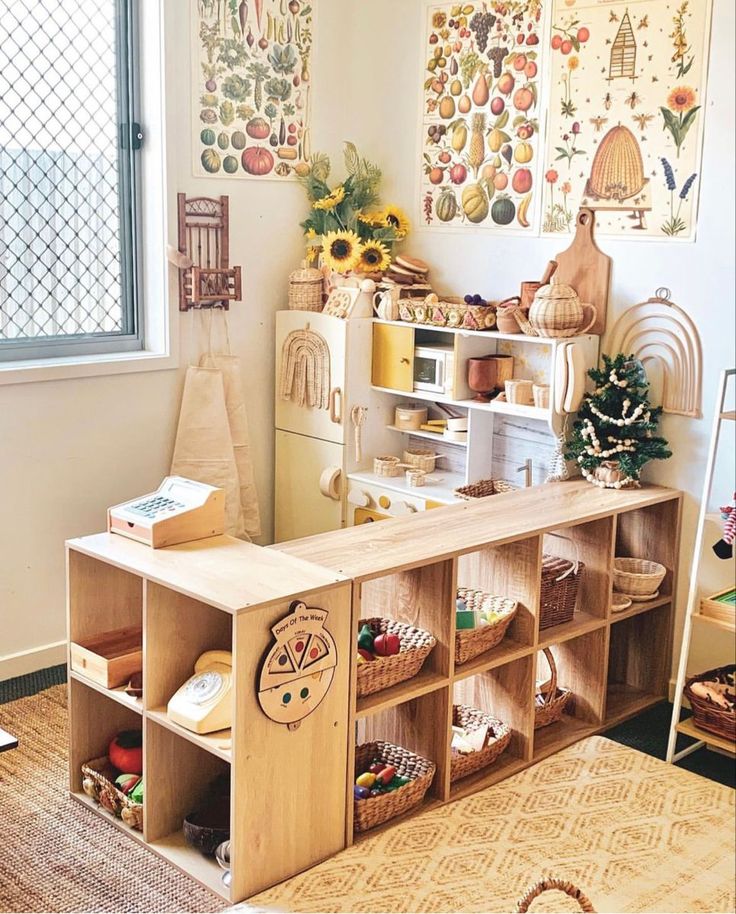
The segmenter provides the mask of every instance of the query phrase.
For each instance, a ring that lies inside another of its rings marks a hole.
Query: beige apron
[[[229,340],[225,323],[227,354],[214,354],[211,343],[212,312],[209,312],[208,342],[207,351],[197,366],[190,366],[187,370],[171,469],[171,473],[219,487],[225,491],[225,510],[226,532],[246,540],[261,533],[260,516],[250,450],[247,419],[243,394],[239,359],[229,354]]]

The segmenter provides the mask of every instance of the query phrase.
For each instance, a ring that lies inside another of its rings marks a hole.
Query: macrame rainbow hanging
[[[321,335],[308,328],[293,331],[285,338],[282,350],[280,381],[280,399],[294,402],[297,406],[320,409],[327,409],[329,404],[330,378],[330,352],[326,341]]]

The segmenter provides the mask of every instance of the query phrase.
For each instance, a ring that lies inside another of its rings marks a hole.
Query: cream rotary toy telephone
[[[174,722],[187,729],[200,734],[205,734],[226,729],[231,727],[233,698],[231,693],[232,679],[232,654],[227,651],[208,651],[201,655],[195,664],[194,673],[177,691],[170,700],[167,707],[168,717]]]

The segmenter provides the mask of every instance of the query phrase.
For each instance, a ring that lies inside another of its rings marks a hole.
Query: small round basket
[[[401,475],[402,467],[400,458],[393,456],[379,456],[374,458],[373,465],[373,471],[376,476],[389,478]]]
[[[410,782],[394,791],[377,796],[354,801],[354,832],[364,832],[412,809],[421,803],[432,782],[436,768],[436,764],[401,747],[382,741],[375,741],[356,746],[355,759],[355,778],[375,762],[394,765],[399,776],[410,778]]]
[[[478,590],[467,588],[458,588],[456,596],[464,601],[468,609],[496,614],[500,617],[496,621],[471,629],[457,629],[455,636],[455,663],[460,665],[493,648],[500,644],[518,608],[518,603],[510,598],[494,595]]]
[[[410,448],[403,451],[403,463],[413,468],[430,474],[434,472],[437,458],[442,455],[437,455],[433,450],[421,448]]]
[[[557,670],[553,655],[549,648],[544,648],[543,652],[550,667],[551,676],[548,686],[537,693],[535,701],[535,715],[534,730],[539,729],[550,725],[560,720],[567,704],[572,694],[570,690],[557,687]]]
[[[463,754],[455,749],[451,749],[451,782],[458,780],[494,763],[508,746],[511,738],[511,730],[508,725],[476,708],[464,705],[453,705],[453,726],[461,727],[469,731],[476,730],[485,725],[489,727],[489,736],[487,744],[483,749],[471,753]]]
[[[357,696],[361,697],[372,694],[409,679],[416,675],[437,643],[435,638],[431,633],[391,619],[377,617],[359,620],[359,629],[367,624],[374,634],[396,634],[400,641],[400,653],[386,657],[378,656],[372,661],[359,664],[357,668]]]
[[[656,594],[667,572],[666,566],[654,561],[630,557],[616,557],[614,561],[613,584],[615,590],[633,599],[644,600],[651,598]]]
[[[468,500],[516,491],[518,489],[507,481],[498,479],[486,479],[454,489],[454,494],[459,497]]]
[[[320,270],[306,266],[306,262],[302,262],[302,268],[291,273],[289,279],[289,310],[301,310],[319,312],[323,311],[323,276]]]

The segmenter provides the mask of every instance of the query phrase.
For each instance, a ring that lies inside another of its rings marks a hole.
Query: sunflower
[[[375,273],[382,272],[387,269],[391,262],[391,258],[388,249],[381,243],[377,241],[369,241],[364,243],[360,256],[355,268],[357,272],[368,273]]]
[[[385,223],[385,217],[383,212],[377,211],[371,211],[367,212],[358,212],[357,217],[358,221],[362,224],[373,227],[378,226],[383,226]]]
[[[354,268],[361,254],[362,250],[360,239],[357,234],[351,231],[342,231],[338,232],[330,232],[324,236],[323,251],[323,261],[326,266],[336,272],[348,272]]]
[[[405,212],[395,205],[387,205],[383,212],[383,221],[386,226],[394,230],[397,239],[402,239],[408,234],[410,227],[410,222]]]
[[[329,194],[313,203],[313,209],[320,210],[330,211],[336,208],[345,199],[345,190],[343,185],[339,185]]]
[[[676,88],[671,91],[668,97],[667,102],[668,107],[673,111],[678,112],[685,112],[694,107],[696,99],[694,90],[686,86],[682,86]]]
[[[305,233],[305,239],[308,241],[313,239],[317,237],[316,230],[311,226]]]

